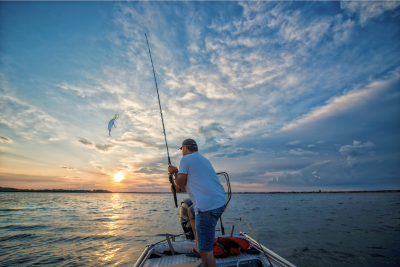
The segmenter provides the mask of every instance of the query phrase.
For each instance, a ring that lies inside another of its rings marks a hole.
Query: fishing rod
[[[252,230],[249,224],[244,216],[240,210],[238,208],[238,210],[242,216],[249,228],[251,232],[255,238],[258,243],[259,247],[262,251],[268,260],[271,267],[273,266],[267,254],[264,250],[258,239]]]
[[[155,83],[157,94],[160,112],[161,117],[162,121],[163,130],[167,152],[168,160],[168,164],[171,164],[171,160],[169,154],[168,146],[167,141],[166,134],[163,117],[161,105],[158,88],[156,80],[155,72],[149,45],[146,33],[145,33],[147,45],[148,45],[148,48],[151,61]],[[174,185],[173,174],[169,173],[169,182],[171,183],[173,191],[175,206],[177,209],[177,201],[176,190]]]

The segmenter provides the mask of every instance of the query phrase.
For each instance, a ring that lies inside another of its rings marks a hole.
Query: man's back
[[[207,159],[197,152],[184,156],[181,161],[179,169],[179,173],[187,174],[187,178],[186,189],[193,202],[196,214],[200,211],[202,212],[212,210],[221,207],[225,204],[225,194],[224,189],[219,180],[211,164]]]

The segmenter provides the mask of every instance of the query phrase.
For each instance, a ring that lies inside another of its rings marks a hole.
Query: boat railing
[[[260,245],[252,238],[245,233],[244,232],[240,232],[240,235],[244,237],[246,240],[250,242],[251,246],[252,246],[259,250],[259,251],[267,253],[269,257],[270,257],[275,261],[279,263],[284,266],[293,267],[297,267],[291,263],[275,253],[261,244]]]

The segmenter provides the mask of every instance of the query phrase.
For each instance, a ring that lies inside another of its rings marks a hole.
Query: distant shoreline
[[[0,192],[16,192],[39,193],[119,193],[124,194],[128,193],[143,194],[169,194],[172,192],[114,192],[107,190],[100,189],[94,190],[79,190],[57,189],[41,189],[37,190],[31,189],[21,189],[0,187]],[[318,190],[320,191],[291,191],[261,192],[232,192],[232,194],[299,194],[322,193],[387,193],[400,192],[400,190],[370,190],[372,191],[365,190],[355,191],[357,190],[341,191],[324,191]]]

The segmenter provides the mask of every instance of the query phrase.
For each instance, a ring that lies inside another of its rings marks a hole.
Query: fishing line
[[[271,267],[273,266],[268,256],[264,250],[258,239],[252,230],[249,224],[246,219],[242,213],[239,209],[237,209],[240,213],[248,226],[251,232],[255,238],[258,243],[260,249],[261,249],[268,260],[270,264]]]
[[[157,94],[160,112],[161,117],[162,121],[163,130],[167,152],[168,160],[168,164],[171,164],[168,147],[167,141],[166,134],[163,117],[161,105],[158,88],[156,80],[156,77],[153,63],[149,45],[146,33],[145,34],[146,40],[148,47],[150,57],[152,66],[155,83]],[[177,203],[176,190],[175,188],[172,174],[169,173],[169,180],[172,186],[173,190],[174,200],[176,209],[178,207]]]

